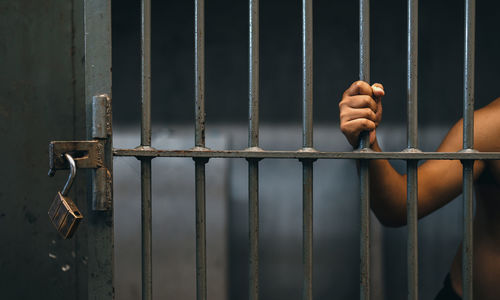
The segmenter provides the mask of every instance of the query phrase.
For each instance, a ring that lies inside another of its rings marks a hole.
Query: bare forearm
[[[398,173],[390,164],[387,160],[371,160],[369,165],[370,183],[371,207],[379,220],[386,226],[400,226],[405,224],[406,216],[406,176]],[[372,146],[373,151],[382,152],[376,140]]]

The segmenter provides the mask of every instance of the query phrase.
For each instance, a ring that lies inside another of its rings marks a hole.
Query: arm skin
[[[377,89],[383,89],[382,85],[376,84],[371,87],[366,82],[355,82],[344,94],[342,100],[339,105],[341,117],[341,129],[353,147],[356,147],[359,133],[364,130],[370,130],[370,138],[371,148],[375,151],[382,151],[377,142],[375,130],[381,119],[381,98],[385,93]],[[387,160],[371,160],[369,167],[371,181],[370,185],[371,207],[376,216],[383,225],[394,227],[406,225],[406,175],[398,174]],[[424,217],[448,203],[460,194],[462,189],[462,165],[460,161],[452,160],[430,160],[418,167],[418,218]],[[479,110],[474,112],[474,125],[475,149],[483,152],[500,151],[500,140],[498,136],[500,128],[500,98]],[[456,152],[462,150],[463,125],[461,120],[452,127],[437,150],[439,152]],[[474,165],[474,179],[477,179],[485,167],[485,161],[476,161]],[[356,98],[369,96],[373,101],[365,101],[360,105]],[[361,113],[361,109],[366,112],[366,108],[372,109],[373,114]]]

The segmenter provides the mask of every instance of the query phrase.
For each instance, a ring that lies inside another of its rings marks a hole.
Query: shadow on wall
[[[358,183],[355,162],[347,160],[320,160],[315,163],[314,177],[314,296],[318,299],[358,299],[359,241]],[[262,299],[300,299],[302,287],[302,169],[298,160],[268,159],[260,163],[260,287]],[[154,298],[194,299],[195,290],[194,164],[190,158],[153,159],[153,278]],[[212,159],[207,165],[207,218],[208,296],[212,299],[246,299],[248,290],[248,239],[247,162],[242,159]],[[116,158],[115,163],[115,191],[116,291],[117,299],[138,299],[140,295],[140,164],[135,158]],[[461,238],[460,201],[455,201],[421,221],[419,226],[420,264],[420,293],[424,299],[431,299],[439,289]],[[372,223],[372,290],[374,299],[402,299],[406,297],[406,265],[406,228],[385,229],[373,218]],[[268,150],[298,149],[301,145],[301,131],[299,126],[262,126],[261,131],[261,147]],[[213,149],[241,149],[247,146],[247,126],[211,126],[207,136],[207,146]],[[191,126],[181,126],[167,131],[155,130],[153,146],[160,149],[186,149],[192,147],[194,138]],[[315,129],[315,149],[326,151],[350,151],[349,147],[339,132],[323,126]],[[381,144],[385,151],[398,151],[405,147],[406,131],[404,127],[394,127],[389,130],[379,130]],[[446,132],[446,128],[431,128],[421,131],[421,145],[424,150],[434,151]],[[115,147],[135,147],[139,141],[139,130],[116,128],[114,139]],[[404,171],[404,162],[395,162],[395,168]]]

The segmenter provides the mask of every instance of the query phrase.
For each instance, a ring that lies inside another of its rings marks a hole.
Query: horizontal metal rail
[[[466,151],[460,152],[410,152],[406,151],[396,152],[352,151],[354,152],[332,152],[312,151],[308,149],[307,151],[280,151],[258,150],[211,150],[204,148],[199,148],[184,150],[168,150],[146,149],[115,149],[113,151],[114,156],[154,157],[207,158],[256,158],[263,159],[267,158],[276,159],[377,159],[400,160],[500,160],[500,152],[470,152]]]

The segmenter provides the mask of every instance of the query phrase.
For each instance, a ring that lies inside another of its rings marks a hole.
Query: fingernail
[[[381,88],[377,86],[372,86],[373,91],[375,91],[379,92],[384,93],[384,90]]]

